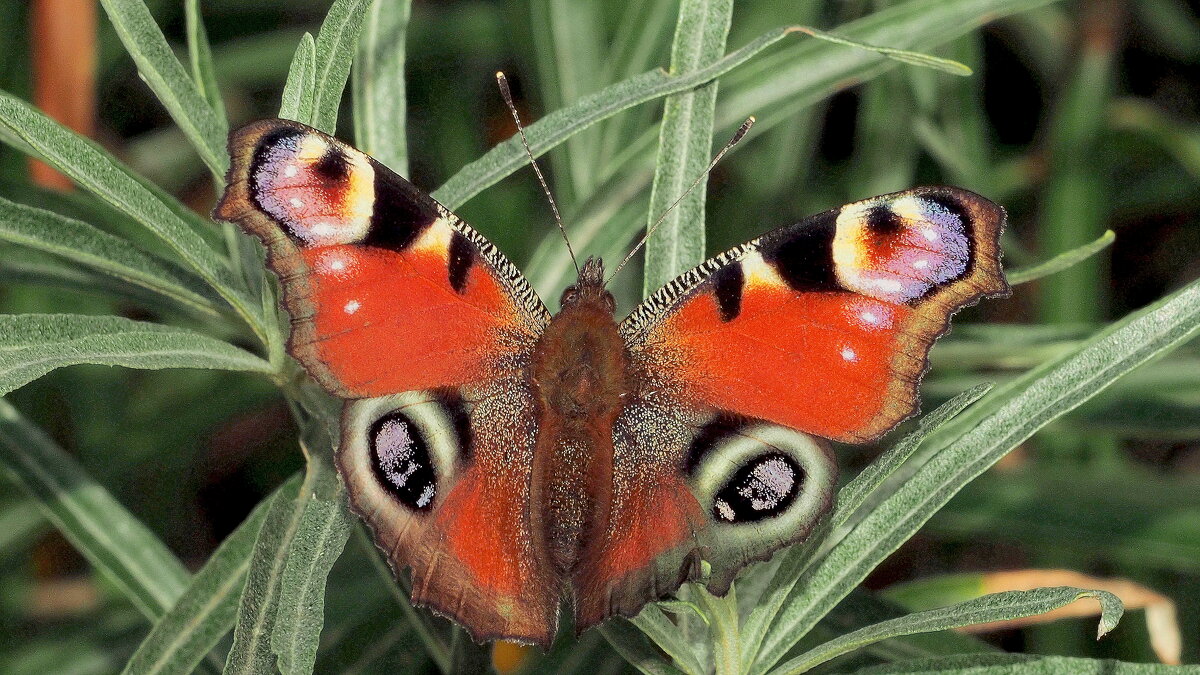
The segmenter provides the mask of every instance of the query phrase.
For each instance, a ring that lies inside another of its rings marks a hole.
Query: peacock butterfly
[[[618,323],[599,259],[588,259],[552,315],[523,276],[490,242],[416,187],[363,153],[303,124],[275,118],[250,124],[230,135],[232,163],[215,217],[237,223],[264,242],[292,322],[289,352],[330,392],[346,400],[337,463],[355,511],[367,522],[394,569],[413,568],[413,601],[451,617],[480,639],[502,638],[548,644],[555,634],[561,600],[569,600],[580,632],[615,614],[628,616],[701,574],[701,561],[708,562],[707,589],[723,595],[741,568],[805,537],[831,503],[837,470],[826,439],[856,443],[877,438],[913,413],[929,350],[955,311],[982,298],[1006,293],[998,242],[1005,215],[1000,207],[969,191],[944,187],[919,188],[861,201],[785,226],[710,259],[664,286]]]

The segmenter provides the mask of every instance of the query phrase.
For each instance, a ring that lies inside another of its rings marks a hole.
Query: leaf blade
[[[203,368],[270,373],[274,369],[266,361],[220,340],[187,330],[110,316],[93,316],[62,314],[26,314],[22,315],[0,315],[0,394],[7,393],[59,367],[82,364],[95,364],[145,369],[180,368]]]

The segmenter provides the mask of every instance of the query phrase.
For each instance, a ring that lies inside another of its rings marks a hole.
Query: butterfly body
[[[741,568],[805,537],[832,502],[837,470],[827,440],[860,441],[877,438],[913,412],[929,349],[959,307],[1008,291],[998,264],[1003,210],[975,194],[952,188],[921,188],[858,202],[775,230],[687,271],[619,321],[600,260],[588,259],[552,316],[517,269],[487,240],[410,183],[350,146],[295,122],[266,119],[231,134],[231,170],[215,216],[238,223],[265,244],[292,322],[289,350],[328,391],[346,400],[336,460],[353,509],[365,520],[394,569],[412,568],[413,601],[456,619],[478,639],[505,638],[549,644],[555,633],[564,599],[581,631],[614,615],[629,616],[691,579],[722,595]]]

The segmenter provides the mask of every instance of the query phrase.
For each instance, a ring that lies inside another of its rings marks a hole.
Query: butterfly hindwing
[[[293,321],[288,351],[331,393],[347,399],[337,460],[355,511],[366,521],[394,568],[412,567],[413,602],[429,606],[469,627],[477,639],[509,637],[548,644],[554,633],[560,593],[531,547],[528,484],[537,429],[526,372],[536,342],[550,317],[521,274],[494,247],[437,202],[365,154],[309,127],[283,119],[251,123],[230,135],[231,169],[215,217],[236,222],[267,245],[269,267],[279,276],[284,304]]]

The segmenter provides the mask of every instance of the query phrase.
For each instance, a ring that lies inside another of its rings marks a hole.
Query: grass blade
[[[710,161],[717,86],[715,81],[694,90],[672,95],[665,102],[648,217],[650,227],[705,169]],[[702,262],[705,256],[705,209],[706,179],[702,181],[668,214],[646,245],[643,295],[648,296],[682,272]],[[676,75],[694,72],[718,60],[724,52],[732,11],[732,0],[683,0],[672,48],[671,72]]]
[[[226,262],[212,250],[195,230],[165,201],[133,177],[132,172],[105,151],[50,119],[24,102],[8,94],[0,92],[0,126],[21,139],[41,158],[104,201],[135,220],[154,234],[179,256],[181,263],[192,270],[228,302],[260,337],[265,336],[256,300],[252,301],[247,298]]]
[[[301,39],[291,63],[283,92],[279,117],[305,123],[311,121],[313,115],[316,63],[316,43],[312,35],[306,32]]]
[[[335,0],[324,20],[315,42],[315,88],[313,92],[313,107],[310,125],[327,133],[334,134],[342,95],[349,76],[369,0]]]
[[[1143,663],[1128,663],[1111,660],[1090,659],[1058,656],[1046,656],[1022,654],[975,654],[958,656],[916,660],[871,667],[854,671],[856,675],[891,675],[897,673],[908,675],[961,675],[966,674],[1043,675],[1049,673],[1060,675],[1178,675],[1182,673],[1194,673],[1193,669]]]
[[[217,114],[199,90],[171,49],[143,0],[101,0],[102,5],[124,46],[137,65],[138,71],[198,152],[201,158],[218,179],[223,179],[228,166],[228,157],[224,149],[228,128],[225,119]]]
[[[226,111],[215,73],[211,48],[202,19],[198,0],[185,0],[185,23],[189,56],[193,79],[205,99],[209,104],[219,120],[226,120]]]
[[[745,63],[763,50],[785,37],[791,30],[785,27],[769,31],[711,65],[685,75],[673,76],[660,69],[632,77],[582,98],[576,103],[548,114],[525,128],[532,153],[537,157],[589,126],[636,105],[668,95],[685,91],[708,82]],[[433,193],[434,197],[450,208],[456,208],[477,194],[525,165],[526,159],[519,137],[514,136],[492,148],[479,159],[466,166]]]
[[[825,41],[877,53],[902,63],[930,68],[953,75],[964,76],[971,76],[973,72],[971,68],[959,62],[952,60],[912,51],[878,46],[850,39],[811,27],[802,26],[795,29],[800,32]]]
[[[289,551],[282,581],[276,623],[271,636],[271,648],[278,657],[280,670],[286,675],[312,672],[324,619],[324,600],[327,576],[341,553],[350,534],[353,523],[345,493],[339,489],[334,496],[315,496],[308,501]],[[328,476],[334,487],[338,485],[336,475],[330,470]]]
[[[0,198],[0,240],[47,252],[162,295],[211,317],[218,315],[218,311],[204,288],[153,257],[129,246],[127,242],[85,223],[50,212],[16,203]]]
[[[1070,354],[1034,370],[1010,384],[997,388],[968,411],[933,434],[927,443],[938,450],[887,499],[876,508],[808,572],[768,631],[752,673],[763,673],[779,660],[811,627],[864,578],[880,562],[928,521],[955,493],[1039,429],[1086,401],[1138,366],[1192,338],[1200,327],[1200,282],[1195,282],[1158,302],[1107,327]]]
[[[314,590],[308,582],[309,588],[291,589],[286,584],[305,576],[304,569],[318,570],[323,564],[310,565],[305,554],[322,551],[312,547],[312,525],[322,526],[322,518],[310,516],[309,506],[314,502],[330,499],[339,489],[337,474],[328,462],[310,457],[305,478],[294,499],[280,499],[269,508],[256,542],[238,611],[233,644],[225,665],[226,673],[272,672],[278,668],[292,670],[299,662],[292,658],[296,653],[278,659],[273,647],[276,630],[280,631],[280,645],[291,642],[299,647],[301,641],[290,641],[286,633],[298,630],[292,617],[302,606],[294,605],[295,597],[283,602],[284,595],[295,593],[307,594],[311,602]],[[314,639],[324,618],[323,612],[313,612],[309,619],[315,622],[316,634],[311,629],[310,622],[304,634]],[[323,599],[324,576],[320,580],[320,595]],[[293,563],[293,554],[297,550],[299,555]],[[280,612],[290,604],[291,611]]]
[[[188,572],[163,543],[130,513],[71,456],[58,446],[39,428],[28,421],[6,401],[0,399],[0,461],[14,481],[30,494],[44,514],[86,559],[102,573],[147,617],[153,620],[162,616],[180,597],[188,583]],[[7,336],[6,332],[0,328],[0,336]]]
[[[405,65],[406,37],[411,7],[410,0],[373,0],[359,43],[359,57],[352,72],[352,88],[356,146],[401,175],[408,175]]]
[[[1037,264],[1012,271],[1006,274],[1011,286],[1030,282],[1056,273],[1065,270],[1105,249],[1115,241],[1115,233],[1111,230],[1106,230],[1104,234],[1094,241],[1074,249],[1059,254],[1043,262]]]
[[[620,618],[603,623],[598,629],[608,642],[621,656],[627,663],[646,675],[689,675],[666,662],[644,635],[629,622]]]
[[[1086,590],[1069,587],[1058,587],[996,593],[938,609],[915,613],[878,623],[841,636],[806,652],[772,670],[770,675],[798,675],[832,659],[876,642],[894,637],[933,632],[995,621],[1001,621],[1043,614],[1085,598],[1094,598],[1101,604],[1102,611],[1097,638],[1102,637],[1116,626],[1123,612],[1122,604],[1116,596],[1105,591]]]
[[[251,552],[267,512],[276,501],[291,499],[301,480],[297,476],[287,482],[257,506],[235,531],[226,538],[197,573],[178,601],[156,624],[139,646],[123,670],[123,675],[185,675],[192,672],[205,656],[233,626],[240,597],[249,567]]]
[[[270,373],[273,369],[266,361],[220,340],[184,329],[136,321],[114,316],[90,316],[66,314],[24,314],[20,315],[0,315],[0,395],[5,394],[59,367],[81,364],[96,364],[144,369],[199,368]]]

